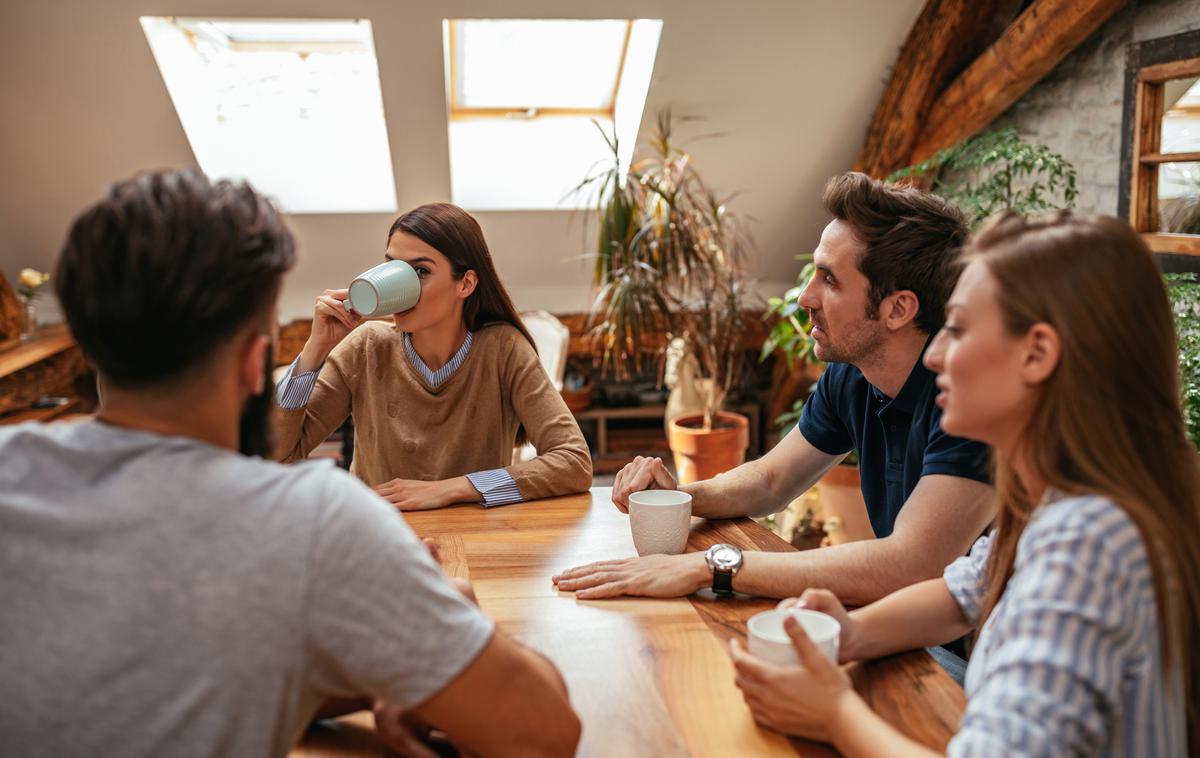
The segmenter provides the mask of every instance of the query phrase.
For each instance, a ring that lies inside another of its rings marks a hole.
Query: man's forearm
[[[940,575],[943,565],[926,555],[917,556],[890,538],[855,542],[800,552],[774,553],[751,551],[744,554],[743,566],[732,582],[735,590],[753,595],[780,598],[796,596],[809,588],[829,589],[846,605],[862,605],[873,602],[900,588]]]
[[[565,699],[569,699],[569,694],[566,682],[561,672],[553,662],[543,654],[515,640],[513,641],[523,650],[532,668],[537,671],[549,681],[556,683],[559,691]]]
[[[770,479],[764,467],[755,461],[743,465],[731,471],[708,480],[680,487],[693,496],[692,511],[694,516],[712,519],[765,516],[777,512],[785,507],[790,499],[785,494],[777,492],[778,488]]]

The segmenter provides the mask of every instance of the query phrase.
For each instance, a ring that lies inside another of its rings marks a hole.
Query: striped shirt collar
[[[437,388],[455,373],[465,360],[472,344],[473,338],[473,333],[468,331],[463,343],[449,361],[437,371],[430,370],[413,347],[410,333],[403,333],[403,342],[405,351],[410,364],[430,387]]]

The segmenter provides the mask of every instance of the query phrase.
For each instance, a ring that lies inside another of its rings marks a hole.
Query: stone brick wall
[[[1080,211],[1117,214],[1119,164],[1121,143],[1123,86],[1126,61],[1126,47],[1130,44],[1200,28],[1200,0],[1134,0],[1127,7],[1115,15],[995,122],[992,127],[1014,126],[1025,137],[1045,144],[1071,161],[1078,172],[1079,192],[1075,207]]]

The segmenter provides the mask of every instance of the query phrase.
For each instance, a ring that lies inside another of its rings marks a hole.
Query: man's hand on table
[[[417,717],[400,706],[388,704],[382,701],[377,701],[373,708],[376,732],[390,750],[406,758],[438,758],[438,754],[427,744],[431,728],[422,722]]]
[[[600,599],[627,595],[663,598],[679,597],[689,595],[711,583],[711,572],[705,561],[703,553],[695,552],[679,555],[653,555],[594,563],[574,568],[556,575],[551,579],[560,591],[575,591],[577,599]]]
[[[668,472],[661,458],[639,456],[619,471],[615,478],[612,490],[612,501],[621,512],[628,513],[628,498],[630,494],[649,489],[663,489],[670,490],[679,489],[675,478]]]
[[[473,587],[469,581],[465,579],[457,577],[447,577],[450,584],[472,603],[478,606],[478,600],[474,592]],[[442,565],[442,561],[439,546],[435,538],[426,537],[421,540],[423,545],[437,564]]]

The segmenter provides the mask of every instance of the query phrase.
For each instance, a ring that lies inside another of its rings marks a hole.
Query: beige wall
[[[693,152],[715,187],[743,192],[736,205],[757,219],[760,248],[751,270],[765,292],[781,290],[798,271],[792,255],[812,249],[825,221],[818,197],[825,178],[852,165],[873,107],[922,0],[785,0],[746,2],[723,0],[612,0],[606,3],[570,3],[559,0],[340,1],[292,0],[0,0],[0,267],[11,279],[21,266],[50,267],[70,218],[112,180],[145,168],[196,164],[136,18],[141,15],[257,17],[364,17],[373,22],[400,209],[450,197],[441,42],[443,17],[648,17],[665,19],[643,130],[662,106],[707,118],[700,131],[728,132],[728,137],[696,143]],[[577,257],[585,248],[579,221],[569,228],[567,212],[479,213],[501,274],[521,309],[583,310],[588,296],[588,269]],[[285,289],[281,308],[286,319],[306,314],[317,290],[338,284],[380,258],[390,217],[377,214],[291,216],[290,221],[300,243],[300,261]]]

